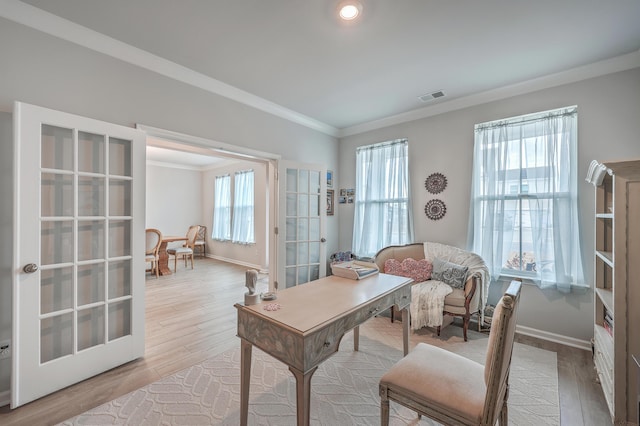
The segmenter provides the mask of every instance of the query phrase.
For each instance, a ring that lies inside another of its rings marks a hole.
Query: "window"
[[[213,226],[212,237],[214,240],[227,241],[231,239],[231,198],[230,185],[231,179],[230,175],[225,175],[215,177],[214,198],[214,203]]]
[[[410,199],[408,161],[408,142],[405,138],[393,141],[360,147],[356,151],[356,172],[355,211],[352,250],[359,257],[372,257],[380,249],[389,245],[413,243],[413,229],[412,212]]]
[[[255,242],[254,235],[254,174],[253,170],[236,172],[234,176],[235,183],[234,188],[233,219],[233,228],[232,241],[235,243],[248,244]]]
[[[562,291],[568,291],[571,285],[584,285],[583,263],[580,250],[577,206],[577,107],[561,109],[475,125],[474,163],[470,223],[471,249],[481,255],[487,263],[493,277],[520,277],[530,279],[541,287],[555,287]]]

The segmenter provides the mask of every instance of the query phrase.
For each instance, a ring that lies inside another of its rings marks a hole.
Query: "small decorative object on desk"
[[[247,270],[245,276],[246,280],[245,284],[248,290],[244,296],[245,301],[245,305],[253,305],[259,303],[260,298],[259,294],[255,292],[256,288],[256,285],[258,277],[258,270]]]
[[[349,262],[335,263],[331,265],[332,273],[337,276],[351,279],[358,280],[377,274],[379,270],[376,264],[371,262],[353,261],[347,261]]]
[[[277,303],[268,303],[270,304],[265,304],[263,307],[264,310],[271,311],[276,311],[280,309],[281,307],[281,305]]]
[[[277,299],[277,296],[275,292],[265,292],[263,293],[262,294],[262,300],[268,301]]]

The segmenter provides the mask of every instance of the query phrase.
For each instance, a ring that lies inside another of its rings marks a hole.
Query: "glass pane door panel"
[[[299,179],[298,192],[303,193],[308,193],[309,191],[309,171],[307,170],[299,170]]]
[[[313,281],[319,279],[320,277],[319,265],[311,265],[309,269],[310,269],[310,274],[309,281]]]
[[[309,281],[309,270],[308,266],[302,266],[302,265],[298,267],[298,280],[297,284],[301,284],[305,283]]]
[[[298,186],[297,169],[287,169],[286,184],[286,191],[289,192],[297,192],[298,190]]]
[[[287,266],[296,265],[297,259],[297,245],[294,241],[293,243],[286,243],[286,264]]]
[[[312,170],[309,173],[309,193],[312,194],[320,194],[321,190],[321,175],[318,171]]]
[[[41,266],[72,262],[74,258],[74,232],[73,221],[45,221],[41,222]]]
[[[127,256],[131,255],[131,224],[130,220],[109,220],[109,257],[114,257]]]
[[[66,313],[61,315],[48,318],[42,319],[40,325],[40,356],[41,364],[64,356],[70,355],[73,351],[73,313]]]
[[[82,261],[100,259],[105,259],[105,220],[83,220],[78,222],[78,260]]]
[[[104,336],[105,332],[104,322],[105,323],[105,306],[97,306],[91,308],[78,311],[78,323],[77,327],[78,333],[78,351],[106,343],[105,342]]]
[[[109,179],[109,216],[131,216],[132,208],[132,204],[131,181],[125,180]]]
[[[321,237],[320,234],[320,219],[318,218],[310,218],[309,221],[309,240],[314,240],[319,241]]]
[[[78,306],[81,306],[98,302],[105,301],[104,291],[105,273],[105,264],[101,262],[95,264],[78,266],[77,271],[77,279],[78,283],[77,288],[77,302]]]
[[[120,337],[126,336],[131,334],[131,300],[125,300],[109,304],[108,317],[108,332],[109,342]]]
[[[310,195],[309,198],[309,216],[318,217],[320,216],[320,196],[318,195]]]
[[[299,216],[308,216],[309,214],[309,196],[306,194],[299,194],[298,213]]]
[[[78,170],[82,172],[87,172],[103,174],[105,173],[105,136],[79,131],[78,134]]]
[[[293,241],[297,240],[297,220],[294,218],[287,218],[286,221],[286,240],[289,241]]]
[[[100,178],[81,176],[78,179],[78,216],[105,216],[105,182],[104,178]]]
[[[109,173],[112,175],[125,176],[132,177],[131,154],[131,141],[110,137],[109,140]]]
[[[41,178],[41,214],[45,217],[50,217],[73,216],[74,212],[74,200],[73,175],[68,174],[46,173],[42,173]]]
[[[321,246],[319,242],[310,242],[309,245],[309,262],[313,264],[319,264],[320,260],[320,254]]]
[[[309,219],[305,218],[299,218],[298,220],[297,235],[297,240],[308,240],[309,238]]]
[[[286,209],[286,216],[297,216],[297,194],[293,193],[287,193],[286,200],[287,200]]]
[[[109,271],[108,294],[109,299],[112,299],[131,295],[131,286],[132,268],[130,260],[125,260],[123,261],[109,262]]]
[[[73,142],[73,131],[70,129],[47,125],[42,125],[41,132],[41,166],[45,168],[72,171],[74,167],[73,158],[74,143]]]
[[[40,277],[40,314],[46,314],[73,307],[73,267],[65,267],[45,270],[41,270]]]
[[[296,286],[297,282],[296,278],[297,276],[297,269],[294,265],[293,267],[289,267],[285,269],[286,274],[286,278],[285,285],[286,283],[286,288],[288,288]]]
[[[300,242],[297,249],[298,253],[298,264],[308,264],[309,262],[309,244],[306,242]]]

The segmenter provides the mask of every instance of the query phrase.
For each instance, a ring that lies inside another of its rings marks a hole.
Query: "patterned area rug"
[[[237,348],[175,374],[61,423],[65,425],[239,425],[240,377],[240,344]],[[339,351],[318,367],[311,381],[311,425],[380,425],[378,386],[380,376],[402,356],[401,323],[391,324],[388,318],[379,317],[371,320],[361,327],[360,350],[353,352],[352,332],[344,336]],[[560,425],[556,353],[516,343],[511,368],[511,389],[509,401],[509,425]],[[249,408],[249,425],[296,425],[295,396],[295,380],[285,365],[254,347]],[[444,329],[441,337],[435,337],[431,330],[423,329],[411,335],[411,346],[421,341],[439,346],[483,363],[488,336],[469,330],[469,342],[463,342],[460,327],[451,326]],[[391,402],[391,425],[437,425],[426,418],[418,420],[415,413]]]

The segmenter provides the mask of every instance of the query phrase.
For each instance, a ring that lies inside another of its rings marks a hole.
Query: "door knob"
[[[24,272],[27,273],[33,273],[37,271],[38,270],[38,266],[37,265],[33,263],[28,263],[30,264],[25,265],[23,269]]]
[[[326,240],[325,238],[321,238],[321,240],[319,240],[323,243],[327,241]]]

